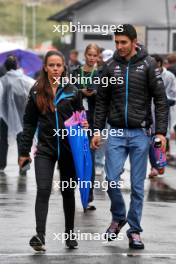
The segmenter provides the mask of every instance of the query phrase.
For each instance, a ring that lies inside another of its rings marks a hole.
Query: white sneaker
[[[95,170],[95,174],[98,176],[101,176],[103,173],[103,168],[99,166],[97,166]]]

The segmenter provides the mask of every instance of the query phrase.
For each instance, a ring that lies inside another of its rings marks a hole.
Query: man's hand
[[[161,142],[161,147],[162,151],[165,151],[166,149],[166,137],[160,134],[156,134],[155,137],[160,138]]]
[[[99,135],[94,135],[94,136],[91,141],[91,148],[94,150],[98,149],[100,147],[101,143],[101,136]]]
[[[30,160],[28,161],[32,162],[32,158],[31,160],[30,156],[26,157],[21,157],[23,156],[19,157],[18,162],[20,168],[22,168],[23,165],[26,160]]]

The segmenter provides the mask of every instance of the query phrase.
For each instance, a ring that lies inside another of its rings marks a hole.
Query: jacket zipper
[[[126,91],[125,92],[126,96],[125,103],[125,125],[127,129],[128,127],[128,92],[129,92],[128,90],[129,86],[128,88],[129,84],[129,67],[130,63],[128,63],[128,65],[126,69],[126,74],[125,78],[126,88],[125,87]]]
[[[73,96],[73,93],[70,93],[66,95],[63,96],[65,97],[60,97],[64,94],[62,92],[64,91],[62,90],[61,94],[60,92],[59,99],[58,97],[56,101],[56,96],[58,95],[56,95],[54,100],[55,112],[56,126],[57,132],[59,129],[59,116],[57,106],[62,98],[63,99],[64,99],[68,97]],[[60,146],[59,141],[59,137],[57,134],[58,146],[58,159],[59,161],[60,153]]]

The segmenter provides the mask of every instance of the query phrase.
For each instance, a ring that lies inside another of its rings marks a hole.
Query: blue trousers
[[[109,134],[105,155],[105,163],[106,179],[109,183],[108,192],[111,202],[112,219],[117,222],[127,219],[127,221],[130,227],[127,233],[137,232],[141,232],[143,231],[140,224],[142,215],[143,202],[144,196],[144,183],[146,175],[148,154],[150,142],[150,138],[147,134],[144,129],[123,129],[123,135],[111,135],[111,127]],[[110,182],[114,181],[118,183],[121,175],[123,171],[124,165],[128,155],[129,155],[131,170],[130,176],[131,184],[131,198],[129,210],[126,216],[126,210],[124,200],[120,188],[112,186],[110,186]]]

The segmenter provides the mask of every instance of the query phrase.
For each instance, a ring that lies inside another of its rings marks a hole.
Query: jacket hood
[[[138,43],[136,48],[137,54],[133,56],[130,60],[130,63],[136,63],[136,62],[141,60],[148,56],[148,53],[146,49],[143,45],[139,44]],[[114,53],[113,58],[116,61],[126,64],[127,62],[123,57],[119,56],[117,49]]]
[[[13,69],[9,71],[7,71],[6,75],[9,76],[13,76],[20,77],[24,75],[21,69],[13,70]]]

